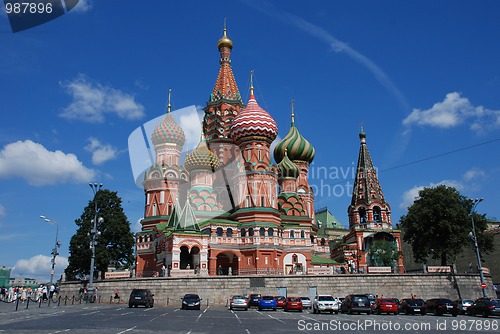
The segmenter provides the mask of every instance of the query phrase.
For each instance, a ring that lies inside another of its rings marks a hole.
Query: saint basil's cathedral
[[[143,185],[145,193],[145,211],[141,231],[136,234],[136,277],[158,276],[271,275],[320,274],[331,273],[349,261],[355,260],[358,268],[371,263],[367,250],[374,240],[382,239],[393,242],[401,252],[400,231],[392,230],[390,208],[385,200],[367,148],[364,133],[360,133],[361,145],[352,202],[348,209],[349,229],[344,232],[342,247],[330,250],[318,231],[314,208],[314,194],[308,179],[309,167],[315,156],[315,148],[300,133],[295,125],[293,103],[289,133],[275,146],[273,154],[276,165],[272,162],[271,145],[278,135],[278,126],[270,114],[259,105],[255,97],[251,79],[249,100],[244,105],[233,74],[230,57],[233,46],[224,27],[224,33],[217,46],[220,53],[220,67],[216,82],[204,109],[201,139],[196,149],[187,154],[182,165],[181,152],[186,140],[183,129],[176,122],[171,113],[170,99],[165,117],[156,127],[150,137],[156,154],[155,163],[145,173]],[[402,255],[395,266],[402,270]]]

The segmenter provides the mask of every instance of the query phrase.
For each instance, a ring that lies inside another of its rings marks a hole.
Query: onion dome
[[[215,170],[220,166],[220,162],[216,155],[208,149],[205,138],[202,134],[202,139],[195,150],[186,156],[184,167],[189,171],[196,169],[208,169]]]
[[[245,138],[254,137],[264,140],[270,143],[278,136],[278,128],[276,123],[269,113],[259,106],[254,96],[253,85],[251,82],[250,93],[250,98],[247,105],[243,109],[233,120],[230,131],[231,131],[231,137],[237,144],[242,142]]]
[[[297,178],[300,173],[300,171],[299,167],[288,158],[287,149],[285,149],[285,154],[283,158],[279,164],[277,165],[278,169],[279,177],[282,178]]]
[[[314,147],[300,134],[298,130],[295,126],[294,119],[294,113],[292,107],[292,120],[290,129],[288,133],[281,142],[277,144],[274,150],[274,157],[277,163],[280,163],[283,159],[285,155],[285,151],[287,151],[288,158],[293,161],[304,161],[310,163],[313,161],[315,153]]]
[[[173,117],[171,113],[171,109],[170,98],[171,90],[169,90],[169,100],[167,109],[167,113],[164,118],[155,128],[152,134],[152,142],[154,146],[165,144],[175,144],[182,148],[186,140],[184,132],[180,126],[176,122]]]
[[[217,45],[219,50],[220,49],[223,47],[227,47],[230,49],[232,49],[233,45],[232,41],[227,36],[227,31],[224,23],[224,28],[223,37],[220,38]]]

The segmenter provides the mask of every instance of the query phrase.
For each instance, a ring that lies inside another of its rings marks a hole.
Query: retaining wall
[[[458,274],[454,276],[449,274],[368,274],[305,276],[225,276],[180,278],[182,277],[154,278],[107,279],[95,281],[94,286],[98,287],[98,293],[101,297],[101,302],[109,302],[117,288],[123,302],[128,302],[128,297],[132,288],[149,288],[155,295],[155,305],[159,306],[172,305],[180,305],[180,299],[186,293],[197,293],[203,300],[203,305],[225,305],[230,295],[257,293],[271,295],[278,295],[278,288],[287,288],[287,296],[309,296],[316,287],[319,294],[329,294],[339,297],[343,297],[351,293],[372,293],[380,296],[400,298],[408,298],[415,294],[418,298],[427,299],[437,297],[448,298],[454,300],[459,298],[459,290],[462,298],[475,299],[482,296],[479,276],[474,274]],[[60,296],[78,297],[78,292],[83,283],[77,282],[63,282],[60,288]],[[491,297],[495,296],[492,284],[491,277],[487,276],[485,280],[488,286],[487,293]]]

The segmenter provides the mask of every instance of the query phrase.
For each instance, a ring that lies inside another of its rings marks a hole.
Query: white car
[[[314,298],[313,305],[313,313],[316,313],[329,312],[331,315],[334,311],[337,315],[338,314],[340,310],[340,304],[339,300],[330,295],[318,295]]]
[[[302,305],[303,309],[311,309],[312,307],[312,303],[310,298],[308,297],[300,297],[301,301],[302,301]]]

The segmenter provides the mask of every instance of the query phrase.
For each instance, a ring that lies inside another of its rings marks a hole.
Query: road
[[[356,332],[375,333],[393,332],[408,333],[499,333],[500,318],[476,318],[465,316],[452,317],[448,316],[440,317],[433,316],[379,315],[313,314],[309,312],[260,311],[256,309],[233,311],[223,307],[202,307],[201,311],[191,310],[181,310],[176,306],[145,308],[129,308],[123,304],[80,304],[61,306],[44,304],[40,307],[32,303],[27,310],[24,304],[19,304],[19,310],[15,312],[15,305],[0,303],[0,333],[14,333],[18,334],[31,333],[55,334],[64,333],[132,334],[137,333],[180,333],[185,334],[208,333],[240,333],[244,334],[267,333],[352,333]]]

